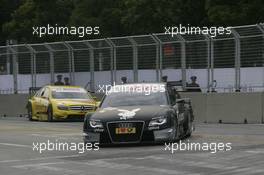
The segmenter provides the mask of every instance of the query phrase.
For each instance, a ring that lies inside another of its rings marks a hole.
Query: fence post
[[[116,81],[116,49],[115,45],[111,40],[110,38],[106,38],[105,40],[110,47],[111,47],[110,51],[111,61],[110,65],[111,73],[111,83],[113,86]]]
[[[29,49],[31,56],[31,85],[32,87],[36,87],[36,50],[32,47],[30,45],[26,44],[25,46]]]
[[[210,49],[210,72],[208,73],[211,73],[210,86],[213,85],[214,77],[214,40],[215,39],[211,38]]]
[[[262,26],[259,24],[257,24],[258,29],[262,32],[263,36],[262,38],[264,43],[264,26]],[[263,81],[262,84],[264,88],[264,62],[262,63],[263,67]],[[262,52],[262,58],[264,61],[264,49]],[[262,25],[263,25],[263,24],[262,23]]]
[[[212,84],[211,82],[210,84],[210,55],[211,57],[210,53],[211,49],[210,51],[211,43],[211,39],[209,35],[204,35],[206,40],[207,46],[207,92],[210,92],[210,88]]]
[[[134,82],[138,82],[138,49],[137,44],[133,38],[132,37],[128,37],[128,39],[132,45],[133,49],[133,70],[134,78]]]
[[[74,57],[74,48],[72,48],[72,46],[67,42],[63,42],[64,46],[65,45],[68,50],[69,66],[70,84],[71,83],[73,85],[75,85],[75,72]]]
[[[50,80],[51,84],[54,84],[55,80],[54,82],[54,49],[51,49],[53,48],[46,43],[44,43],[44,45],[48,50],[50,57],[50,72],[51,82]]]
[[[240,86],[240,70],[241,64],[240,49],[240,37],[239,33],[234,30],[233,28],[232,30],[235,40],[235,90],[236,92],[240,92],[241,87]]]
[[[181,64],[182,80],[182,85],[183,89],[186,89],[186,41],[181,35],[177,35],[178,38],[181,42]]]
[[[154,34],[151,35],[151,36],[155,42],[156,44],[156,81],[159,82],[162,75],[161,74],[160,64],[161,64],[160,60],[161,56],[160,54],[162,49],[162,43],[160,39]]]
[[[12,70],[13,68],[12,72],[13,74],[14,92],[16,95],[18,92],[18,83],[17,85],[18,77],[18,69],[17,60],[18,62],[17,57],[17,52],[16,50],[12,48],[13,47],[9,45],[8,47],[10,51],[12,54],[12,64],[13,62]]]
[[[88,42],[90,41],[87,41],[83,43],[89,48],[90,56],[90,89],[93,93],[95,90],[95,85],[94,70],[94,47]]]
[[[6,71],[8,75],[11,73],[10,68],[10,61],[11,63],[10,59],[11,61],[10,56],[10,50],[8,49],[8,45],[10,45],[9,40],[7,40],[6,43],[6,49],[7,47],[6,52]]]

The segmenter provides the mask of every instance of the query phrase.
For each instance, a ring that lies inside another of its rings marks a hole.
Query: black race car
[[[83,130],[84,134],[84,143],[116,144],[120,144],[146,142],[158,142],[175,141],[179,139],[189,137],[192,133],[194,127],[193,123],[194,119],[190,99],[181,99],[179,95],[175,89],[167,84],[163,83],[140,83],[138,84],[130,84],[118,85],[111,88],[104,97],[99,107],[95,113],[91,115],[87,115],[85,118]]]

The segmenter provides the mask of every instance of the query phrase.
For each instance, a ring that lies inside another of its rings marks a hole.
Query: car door
[[[44,90],[44,88],[41,89],[37,92],[36,93],[32,99],[32,100],[34,103],[34,110],[36,114],[39,114],[40,113],[41,101],[41,95]]]
[[[40,97],[39,109],[40,113],[45,114],[43,113],[47,113],[47,109],[49,105],[49,95],[50,91],[49,88],[43,88],[45,89],[41,92]]]

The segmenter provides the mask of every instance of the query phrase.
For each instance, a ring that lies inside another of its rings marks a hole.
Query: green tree
[[[213,25],[220,26],[230,26],[252,24],[263,22],[264,18],[264,1],[262,0],[206,0],[115,0],[27,0],[0,0],[0,22],[1,28],[0,33],[1,41],[8,39],[16,39],[20,42],[42,42],[75,39],[90,39],[93,37],[101,38],[106,37],[164,32],[164,26],[176,26],[180,24],[195,26],[209,26]],[[32,26],[47,26],[47,24],[62,26],[99,26],[101,35],[93,36],[88,36],[85,38],[78,38],[78,36],[47,36],[40,38],[32,35]]]
[[[20,2],[19,0],[0,0],[0,44],[3,45],[5,44],[5,40],[7,39],[6,35],[3,34],[2,28],[3,24],[11,20],[11,13],[19,6]]]
[[[208,0],[207,3],[208,17],[210,22],[215,25],[235,26],[238,25],[254,24],[258,23],[263,22],[264,18],[264,1],[262,0],[231,0],[233,1],[225,0]]]
[[[20,42],[44,41],[51,41],[60,39],[60,37],[48,36],[39,39],[36,35],[34,37],[32,27],[41,26],[47,26],[47,24],[56,25],[54,24],[63,25],[67,25],[73,6],[73,2],[68,0],[48,0],[44,1],[40,0],[25,0],[19,7],[12,15],[12,20],[8,22],[3,25],[3,31],[8,37],[12,39],[16,39]]]
[[[128,31],[132,34],[139,34],[160,32],[164,32],[164,26],[174,26],[179,24],[188,25],[186,24],[195,25],[201,25],[206,23],[207,19],[205,7],[205,0],[176,0],[172,1],[168,0],[125,0],[124,3],[124,10],[123,14],[122,23]]]
[[[121,24],[122,13],[122,9],[120,8],[122,4],[122,0],[80,0],[75,3],[76,7],[73,11],[70,22],[70,25],[81,26],[99,26],[100,28],[100,37],[119,36],[126,33],[123,29],[123,27]],[[93,36],[88,36],[89,39]]]

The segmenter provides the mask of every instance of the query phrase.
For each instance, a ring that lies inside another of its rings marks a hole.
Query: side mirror
[[[191,99],[189,98],[182,98],[184,101],[184,103],[189,104],[191,104]]]
[[[178,99],[177,98],[176,103],[181,103],[179,104],[184,103],[185,103],[185,100],[183,99]]]
[[[49,100],[49,98],[44,96],[41,96],[42,100],[43,99]]]

